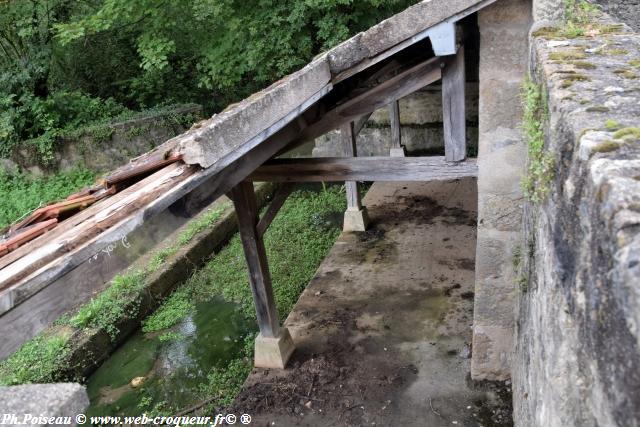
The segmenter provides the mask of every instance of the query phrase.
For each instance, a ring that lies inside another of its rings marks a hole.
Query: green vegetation
[[[635,79],[638,77],[637,74],[632,71],[628,69],[617,69],[613,71],[615,75],[616,74],[619,75],[627,79]]]
[[[586,61],[573,61],[572,63],[576,68],[585,69],[593,69],[597,68],[594,64]]]
[[[95,178],[94,173],[86,169],[79,167],[72,170],[58,173],[48,177],[33,178],[19,172],[10,173],[0,169],[0,193],[2,197],[0,201],[0,228],[8,225],[19,219],[38,207],[47,203],[63,199],[79,189],[92,183]]]
[[[595,105],[597,106],[591,106],[586,108],[586,111],[589,112],[597,112],[601,113],[610,111],[610,109],[608,107],[600,105]]]
[[[524,81],[522,88],[523,116],[522,126],[525,140],[528,147],[528,161],[527,172],[522,183],[524,194],[529,200],[535,203],[543,202],[550,190],[550,185],[555,175],[555,161],[553,155],[545,150],[544,143],[544,127],[548,117],[548,111],[546,93],[541,86],[532,81],[530,77]]]
[[[571,87],[574,83],[579,82],[590,81],[591,79],[587,76],[580,74],[575,73],[562,78],[562,81],[559,87],[565,89]]]
[[[620,123],[615,120],[609,119],[605,122],[605,128],[608,130],[615,130],[620,128],[621,127]]]
[[[619,147],[620,149],[620,143],[614,141],[608,140],[610,141],[604,141],[596,146],[593,150],[594,153],[605,153],[617,150]]]
[[[612,136],[617,139],[632,140],[640,140],[640,128],[636,127],[626,127],[616,131]]]
[[[366,0],[355,2],[341,0],[257,2],[234,0],[105,0],[89,2],[77,2],[65,0],[34,0],[30,1],[0,1],[0,157],[17,147],[25,145],[33,149],[44,163],[51,160],[55,142],[61,135],[119,115],[169,104],[192,102],[205,106],[206,114],[212,113],[252,93],[307,63],[313,56],[412,4],[416,0]]]
[[[575,60],[584,59],[586,56],[584,52],[579,50],[567,50],[554,52],[550,53],[549,57],[551,60],[562,61]]]
[[[345,197],[338,187],[332,187],[319,193],[303,191],[293,193],[283,207],[265,235],[265,241],[277,306],[282,319],[289,313],[295,302],[339,233],[339,228],[330,222],[330,214],[344,210]],[[246,316],[255,316],[253,302],[240,238],[236,235],[222,251],[169,297],[156,312],[144,322],[143,331],[148,332],[160,331],[171,327],[192,310],[198,302],[206,301],[215,296],[222,296],[225,300],[240,303]],[[293,263],[290,257],[293,253],[302,255]]]
[[[115,276],[108,288],[90,302],[81,307],[75,315],[63,317],[56,322],[61,332],[47,337],[40,335],[24,344],[13,356],[0,364],[0,384],[13,384],[59,380],[66,362],[64,349],[68,339],[69,326],[79,329],[103,329],[115,339],[119,322],[138,313],[140,297],[151,274],[183,246],[191,242],[195,236],[218,221],[228,204],[208,211],[192,222],[182,231],[173,244],[150,255],[148,265]],[[299,191],[293,193],[269,228],[265,236],[276,300],[281,318],[286,316],[331,246],[339,233],[339,213],[346,209],[344,191],[339,187],[329,187],[321,192]],[[169,329],[192,311],[199,302],[207,301],[215,296],[241,304],[245,316],[255,316],[240,237],[236,235],[222,251],[165,300],[161,307],[144,322],[144,332],[161,332],[160,341],[179,340],[181,335]],[[221,371],[212,375],[208,387],[210,391],[217,387],[228,387],[231,381],[243,381],[237,377]],[[244,363],[242,373],[250,368],[250,363],[243,359]],[[294,260],[290,258],[291,253],[299,254]]]
[[[0,385],[5,385],[46,382],[52,382],[56,380],[58,372],[64,368],[64,364],[67,353],[67,345],[69,334],[61,333],[49,336],[40,335],[24,344],[19,351],[15,353],[4,361],[0,362]]]
[[[75,316],[71,317],[67,323],[78,328],[96,328],[106,331],[114,340],[118,333],[118,323],[125,318],[135,317],[140,304],[140,294],[146,287],[148,277],[153,273],[170,257],[176,253],[183,246],[187,244],[198,234],[216,222],[222,215],[225,207],[217,207],[206,212],[188,225],[177,238],[175,243],[152,254],[149,262],[144,268],[131,270],[116,276],[112,281],[110,286],[97,297],[81,307]]]

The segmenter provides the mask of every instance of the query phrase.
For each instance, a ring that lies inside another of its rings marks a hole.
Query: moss
[[[635,68],[640,68],[640,59],[634,59],[629,61],[629,65]]]
[[[620,48],[606,48],[599,51],[598,52],[599,54],[604,55],[616,56],[627,55],[629,52],[627,50]]]
[[[615,74],[621,76],[627,79],[636,79],[637,75],[632,71],[627,69],[617,69],[612,72]]]
[[[597,67],[593,63],[585,61],[573,61],[570,63],[576,67],[576,68],[585,69],[596,69]]]
[[[565,89],[571,87],[574,83],[579,82],[591,81],[591,79],[587,76],[580,74],[574,74],[562,78],[562,80],[559,87]]]
[[[586,58],[586,54],[582,51],[574,50],[565,50],[563,51],[551,52],[549,55],[549,59],[557,61],[563,61],[578,60]]]
[[[550,190],[550,186],[555,174],[554,170],[555,162],[553,155],[544,148],[544,125],[548,117],[548,105],[545,91],[528,77],[524,82],[522,88],[523,116],[522,128],[528,148],[528,160],[527,171],[522,181],[523,191],[526,197],[534,203],[542,202],[547,196]]]
[[[627,139],[640,140],[640,128],[636,127],[627,127],[619,130],[614,133],[613,136],[616,139]]]
[[[605,123],[605,128],[608,130],[615,130],[620,128],[621,127],[620,123],[614,120],[610,119],[608,119]]]
[[[561,28],[553,27],[543,27],[531,33],[533,37],[556,38],[564,38]]]
[[[622,24],[600,24],[595,26],[595,28],[598,32],[600,34],[614,34],[622,32],[624,29],[624,25]]]
[[[610,140],[609,141],[605,141],[597,145],[592,151],[595,153],[604,153],[614,151],[620,148],[620,143]]]
[[[605,112],[609,112],[610,110],[608,107],[600,105],[596,106],[593,106],[586,108],[586,111],[589,112],[598,112],[602,113]]]

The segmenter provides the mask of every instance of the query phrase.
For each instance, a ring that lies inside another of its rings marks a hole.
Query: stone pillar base
[[[369,219],[366,207],[362,207],[361,209],[357,210],[357,208],[349,208],[345,211],[344,218],[343,231],[365,231],[369,223]]]
[[[406,157],[405,147],[401,147],[399,148],[390,148],[390,157]]]
[[[287,328],[282,327],[279,336],[273,338],[265,337],[260,333],[255,341],[255,352],[254,361],[255,367],[264,368],[284,369],[295,348],[292,338]]]

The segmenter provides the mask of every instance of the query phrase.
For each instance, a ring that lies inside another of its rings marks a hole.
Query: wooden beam
[[[447,162],[442,155],[432,157],[367,157],[345,158],[315,158],[277,159],[269,161],[255,171],[248,179],[252,181],[298,182],[360,181],[422,181],[445,180],[477,176],[477,167],[475,159],[468,159],[463,162]]]
[[[402,149],[401,140],[400,125],[399,104],[399,100],[394,101],[388,106],[390,119],[391,137],[391,148]]]
[[[279,336],[280,328],[273,292],[264,243],[262,238],[258,233],[256,227],[258,223],[258,209],[253,184],[249,182],[241,182],[231,190],[232,199],[235,206],[239,230],[249,271],[249,278],[256,310],[259,329],[263,337],[274,338]]]
[[[358,119],[358,120],[354,122],[354,135],[358,135],[366,123],[369,119],[372,113],[371,112],[366,114],[365,114],[359,118]]]
[[[294,189],[295,189],[295,184],[291,183],[284,183],[279,186],[273,198],[266,211],[260,219],[256,227],[257,234],[262,238],[278,212]]]
[[[445,66],[442,72],[442,95],[445,156],[448,161],[460,161],[466,159],[466,131],[465,108],[465,78],[464,47],[462,45],[456,54],[452,56],[446,61]]]
[[[421,88],[441,79],[441,58],[431,58],[393,77],[374,87],[347,100],[325,113],[303,130],[299,135],[298,140],[293,143],[291,148],[302,143],[316,138],[349,122],[354,121],[361,117],[387,105],[394,101],[412,93]]]
[[[354,132],[354,123],[350,122],[342,126],[340,131],[343,148],[343,155],[348,158],[353,158],[357,156],[356,138]],[[362,210],[362,205],[357,182],[353,181],[346,181],[345,184],[347,199],[347,208],[353,210]]]

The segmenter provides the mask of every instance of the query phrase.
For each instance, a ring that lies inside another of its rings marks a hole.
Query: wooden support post
[[[266,231],[278,212],[294,189],[296,184],[292,183],[283,183],[278,188],[272,200],[263,216],[259,221],[256,227],[256,229],[258,236],[263,237]]]
[[[401,144],[400,114],[399,111],[399,101],[395,100],[388,106],[390,119],[391,140],[390,153],[390,157],[405,157],[405,152],[404,148]]]
[[[368,217],[366,209],[362,205],[357,182],[355,181],[345,181],[345,185],[347,197],[347,210],[345,213],[343,228],[344,231],[365,231],[368,224]],[[343,147],[343,151],[344,157],[357,157],[356,137],[354,131],[354,123],[350,122],[343,125],[340,130]]]
[[[259,214],[254,190],[252,182],[243,181],[231,190],[231,197],[234,203],[238,222],[238,226],[249,272],[249,279],[255,305],[260,333],[256,340],[255,357],[255,365],[259,367],[272,368],[283,368],[294,349],[291,337],[287,329],[280,327],[273,292],[264,242],[257,229]]]
[[[447,161],[463,161],[466,157],[466,132],[465,109],[465,79],[464,48],[462,45],[455,55],[448,59],[442,72],[443,121],[444,129],[445,157]]]

